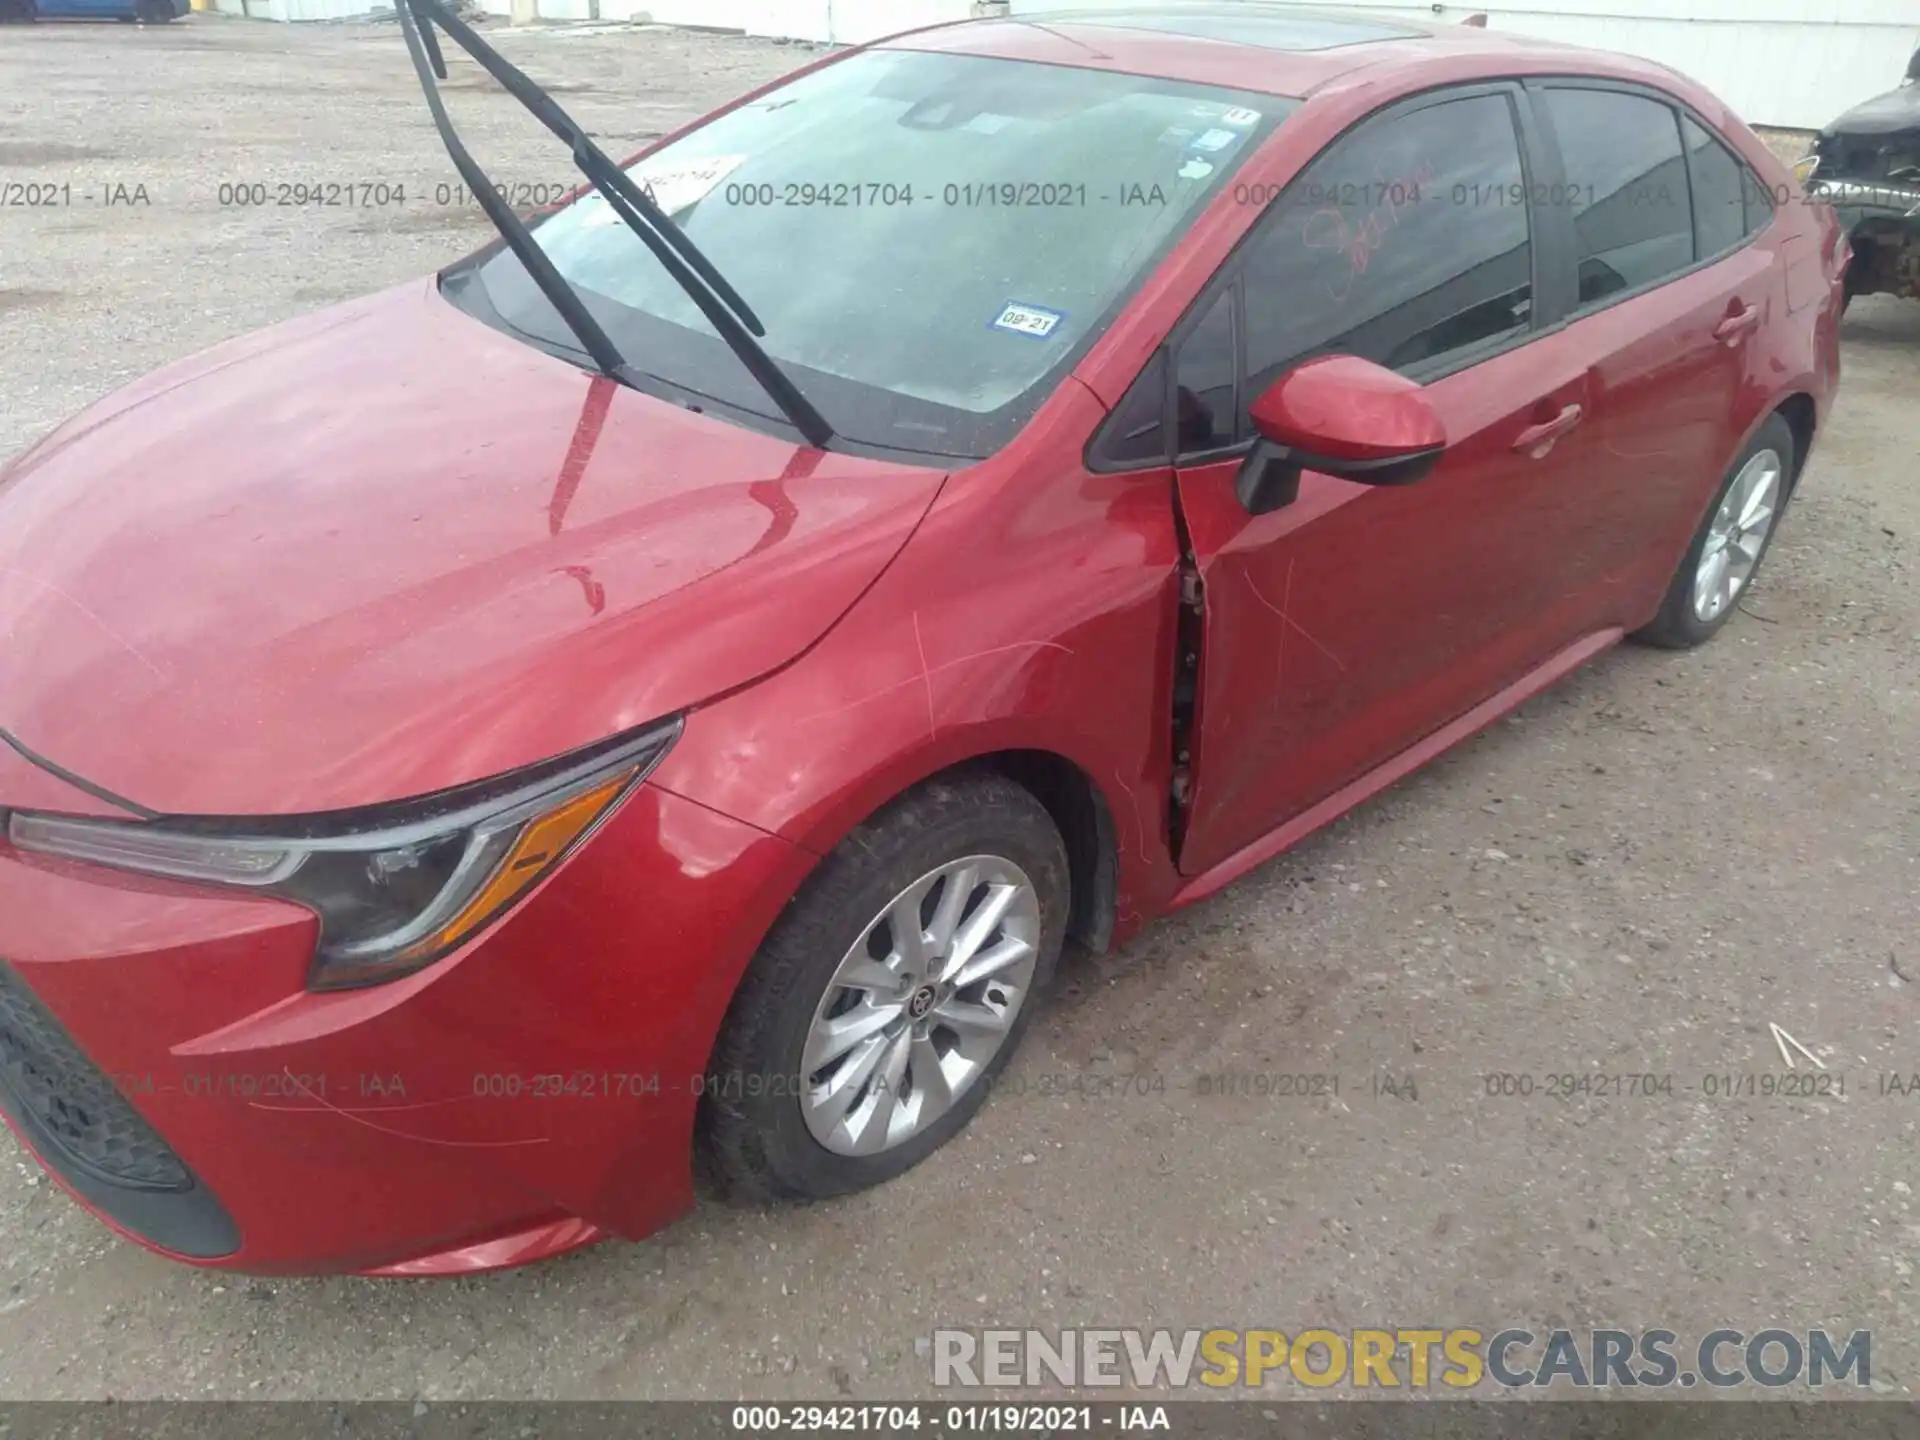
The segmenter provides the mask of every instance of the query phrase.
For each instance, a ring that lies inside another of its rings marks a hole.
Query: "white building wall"
[[[1395,0],[1324,0],[1321,5],[1409,19],[1455,21],[1485,11],[1490,28],[1638,55],[1665,64],[1701,82],[1753,124],[1815,130],[1859,101],[1896,86],[1920,40],[1920,0],[1487,0],[1446,0],[1439,4],[1408,4]],[[541,18],[631,20],[710,27],[839,44],[858,44],[906,29],[967,18],[974,12],[974,0],[537,0]],[[215,0],[222,7],[289,18],[287,11],[363,8],[369,0]],[[1015,15],[1124,8],[1129,0],[1009,0]],[[483,0],[490,12],[506,15],[512,0]]]
[[[1340,8],[1391,17],[1451,22],[1480,11],[1489,15],[1489,28],[1637,55],[1669,66],[1703,83],[1751,123],[1814,130],[1859,101],[1897,85],[1920,38],[1920,0],[1521,0],[1521,4],[1456,0],[1440,5],[1409,5],[1391,0],[1338,0]],[[1114,0],[1011,0],[1014,13],[1112,9]]]

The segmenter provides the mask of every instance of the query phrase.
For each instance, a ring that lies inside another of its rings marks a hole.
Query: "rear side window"
[[[1775,213],[1775,196],[1763,182],[1749,170],[1742,166],[1742,176],[1746,229],[1749,234],[1757,233],[1771,223]]]
[[[1713,256],[1738,244],[1747,235],[1745,167],[1703,127],[1683,115],[1682,127],[1689,158],[1689,173],[1692,180],[1697,259]]]
[[[1692,214],[1677,114],[1671,107],[1643,97],[1619,92],[1555,87],[1544,91],[1544,101],[1563,156],[1578,251],[1578,302],[1582,307],[1661,280],[1689,267],[1695,258]]]
[[[1688,154],[1693,189],[1698,258],[1705,259],[1718,254],[1765,227],[1774,216],[1773,200],[1762,180],[1721,141],[1690,116],[1682,114],[1682,129]]]
[[[1243,272],[1248,403],[1287,369],[1319,353],[1355,354],[1393,369],[1430,369],[1447,358],[1529,328],[1533,295],[1531,237],[1523,170],[1512,105],[1506,94],[1482,94],[1383,117],[1361,127],[1317,159],[1275,202],[1247,256]]]

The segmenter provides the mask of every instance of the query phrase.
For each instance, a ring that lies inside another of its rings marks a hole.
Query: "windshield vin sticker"
[[[1066,317],[1061,313],[1042,307],[1010,301],[993,323],[993,327],[1029,338],[1047,339]]]
[[[1261,118],[1261,112],[1250,108],[1236,107],[1229,109],[1219,117],[1223,124],[1238,128],[1244,128],[1256,125]]]

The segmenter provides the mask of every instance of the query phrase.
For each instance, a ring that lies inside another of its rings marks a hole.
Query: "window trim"
[[[1512,335],[1449,354],[1429,373],[1414,367],[1418,384],[1431,384],[1689,276],[1758,242],[1778,220],[1779,207],[1766,183],[1720,129],[1680,97],[1652,86],[1600,76],[1537,73],[1437,86],[1397,98],[1356,119],[1308,158],[1249,227],[1144,363],[1134,383],[1157,361],[1164,361],[1167,392],[1163,404],[1166,452],[1149,460],[1120,460],[1104,456],[1112,415],[1104,419],[1089,438],[1082,458],[1092,474],[1123,474],[1217,463],[1249,452],[1253,441],[1239,438],[1233,446],[1185,455],[1178,451],[1174,409],[1179,349],[1222,288],[1235,287],[1236,361],[1236,426],[1240,388],[1245,384],[1244,296],[1237,288],[1245,253],[1264,233],[1278,204],[1312,165],[1368,125],[1441,104],[1485,94],[1508,94],[1515,118],[1524,183],[1528,186],[1534,286],[1531,326]],[[1567,183],[1564,154],[1546,111],[1545,92],[1558,88],[1620,92],[1662,104],[1674,115],[1689,187],[1689,216],[1697,249],[1699,232],[1693,220],[1694,166],[1679,117],[1689,117],[1736,160],[1746,182],[1766,197],[1770,216],[1733,246],[1694,260],[1690,266],[1583,308],[1578,307],[1578,248],[1569,207],[1537,203],[1537,197]]]
[[[1723,258],[1732,254],[1754,240],[1770,224],[1777,209],[1765,184],[1746,161],[1721,133],[1682,103],[1674,107],[1679,113],[1683,151],[1693,207],[1696,248],[1700,238],[1697,179],[1693,150],[1687,146],[1687,126],[1690,122],[1731,160],[1740,176],[1742,237],[1735,242],[1705,256],[1696,256],[1696,262]],[[1750,223],[1749,213],[1756,195],[1765,195],[1768,209],[1766,222],[1756,227]]]
[[[1650,86],[1609,77],[1559,76],[1527,76],[1522,82],[1538,120],[1543,140],[1551,147],[1564,180],[1565,157],[1544,98],[1550,90],[1581,90],[1619,93],[1660,104],[1672,115],[1688,186],[1688,212],[1694,247],[1699,245],[1699,229],[1695,212],[1694,165],[1680,120],[1689,118],[1735,159],[1745,182],[1765,192],[1765,184],[1734,145],[1729,144],[1720,130],[1678,97]],[[1677,282],[1726,259],[1758,241],[1771,226],[1772,220],[1742,236],[1739,242],[1707,256],[1698,256],[1687,266],[1584,306],[1578,305],[1578,248],[1573,231],[1571,212],[1560,216],[1566,249],[1564,271],[1555,279],[1566,307],[1564,323],[1580,321]]]
[[[1527,194],[1533,302],[1527,326],[1445,355],[1433,367],[1411,366],[1407,377],[1426,385],[1537,340],[1566,322],[1542,320],[1548,274],[1541,225],[1542,207],[1535,204],[1536,174],[1547,180],[1559,171],[1559,152],[1535,123],[1520,76],[1444,84],[1394,99],[1353,121],[1306,159],[1250,225],[1142,365],[1141,376],[1164,354],[1166,390],[1163,406],[1166,452],[1149,460],[1120,460],[1103,455],[1118,405],[1093,431],[1082,458],[1092,474],[1121,474],[1222,463],[1249,454],[1259,437],[1238,435],[1247,376],[1245,298],[1241,278],[1248,254],[1267,234],[1282,203],[1310,169],[1368,127],[1448,103],[1488,96],[1507,98]],[[1177,448],[1177,383],[1179,350],[1203,320],[1222,291],[1232,289],[1236,361],[1236,438],[1233,444],[1199,452],[1181,452]]]

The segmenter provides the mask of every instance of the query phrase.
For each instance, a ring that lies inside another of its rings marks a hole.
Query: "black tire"
[[[702,1102],[701,1129],[714,1178],[723,1194],[753,1200],[826,1198],[871,1187],[909,1170],[960,1131],[982,1105],[1042,1003],[1060,952],[1071,898],[1066,848],[1046,809],[1024,788],[997,774],[979,771],[926,782],[857,828],[824,860],[774,926],[736,992],[714,1053]],[[870,1155],[837,1154],[815,1139],[801,1110],[808,1078],[800,1074],[807,1033],[843,957],[890,902],[920,878],[950,861],[978,853],[1003,857],[1023,869],[1039,899],[1040,939],[1031,984],[998,1052],[945,1113],[890,1149]]]
[[[146,24],[169,23],[176,17],[171,0],[137,0],[136,13],[140,22]]]
[[[1670,649],[1693,648],[1712,638],[1727,623],[1738,603],[1730,604],[1711,620],[1700,619],[1693,602],[1694,582],[1713,520],[1724,497],[1743,467],[1762,451],[1771,450],[1780,458],[1783,485],[1774,507],[1774,524],[1764,537],[1747,582],[1749,587],[1765,561],[1787,503],[1796,471],[1796,443],[1791,429],[1780,414],[1771,415],[1732,464],[1708,504],[1694,536],[1672,580],[1655,620],[1632,637],[1643,643]]]

